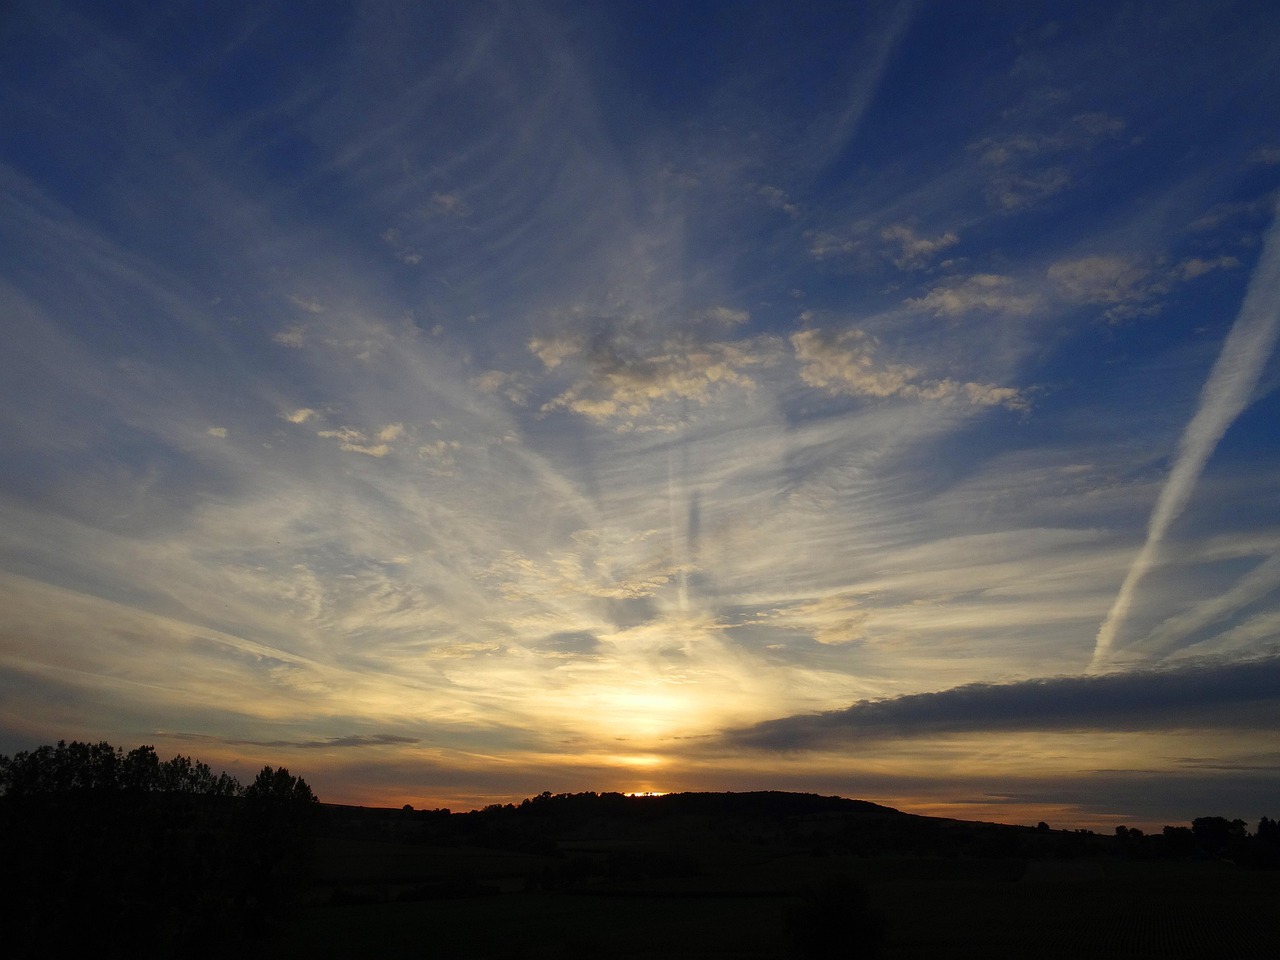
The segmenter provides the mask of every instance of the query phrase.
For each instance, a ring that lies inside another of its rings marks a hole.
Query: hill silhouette
[[[0,759],[0,831],[6,839],[1,900],[5,955],[35,958],[72,950],[121,957],[276,956],[343,957],[368,955],[372,943],[380,957],[502,958],[647,957],[1136,957],[1271,956],[1279,939],[1280,827],[1264,816],[1252,834],[1243,821],[1207,816],[1151,835],[1121,826],[1113,834],[927,817],[856,799],[774,791],[629,796],[617,793],[546,794],[465,813],[318,803],[302,779],[268,766],[248,788],[186,757],[161,762],[149,747],[125,753],[107,745],[61,744]]]

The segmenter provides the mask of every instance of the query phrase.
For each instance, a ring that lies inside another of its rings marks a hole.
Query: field
[[[417,842],[326,837],[317,849],[315,880],[303,905],[264,942],[264,955],[409,958],[548,958],[552,957],[779,958],[808,955],[794,933],[797,922],[829,926],[834,946],[824,956],[908,958],[1238,958],[1275,958],[1280,942],[1280,871],[1250,871],[1216,860],[1146,861],[1103,856],[1063,859],[995,857],[851,856],[758,839],[570,840],[537,854]],[[865,890],[867,909],[839,900],[839,890]],[[876,916],[885,933],[878,953],[866,953]]]

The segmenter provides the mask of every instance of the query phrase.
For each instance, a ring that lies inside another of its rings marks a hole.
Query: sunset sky
[[[265,763],[288,766],[328,801],[466,809],[543,792],[793,789],[867,799],[924,814],[1096,828],[1280,815],[1280,227],[1280,9],[1273,3],[698,2],[239,3],[15,0],[0,16],[0,753],[76,738],[192,755],[247,780]]]

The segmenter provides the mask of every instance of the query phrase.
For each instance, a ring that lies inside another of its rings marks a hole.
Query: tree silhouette
[[[124,752],[109,743],[64,742],[0,757],[0,836],[5,837],[0,899],[6,913],[6,955],[20,957],[89,952],[97,956],[223,956],[287,904],[308,862],[310,822],[319,803],[306,782],[283,769],[265,768],[248,790],[225,773],[215,775],[208,765],[183,755],[162,762],[151,745]]]
[[[258,929],[272,916],[288,906],[313,866],[311,837],[318,800],[303,778],[291,775],[287,769],[265,766],[245,790],[242,832],[244,843],[241,852],[242,900],[249,912],[251,924]]]

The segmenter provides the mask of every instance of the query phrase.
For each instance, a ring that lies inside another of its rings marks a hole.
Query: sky
[[[0,20],[0,753],[73,738],[194,756],[247,780],[264,764],[289,766],[325,801],[465,810],[551,791],[792,790],[868,799],[920,814],[1101,829],[1280,814],[1280,356],[1280,12],[1272,2],[682,2],[256,3],[15,0]]]

